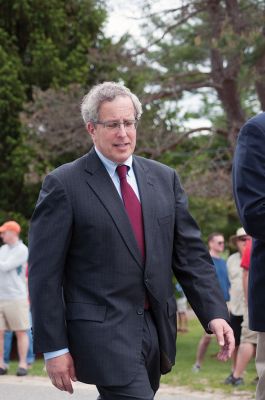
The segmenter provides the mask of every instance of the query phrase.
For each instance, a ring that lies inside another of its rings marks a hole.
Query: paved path
[[[90,385],[86,385],[78,382],[74,384],[74,394],[70,396],[69,393],[61,392],[52,386],[48,378],[42,377],[30,377],[32,376],[22,377],[10,376],[0,376],[0,400],[83,400],[96,400],[98,393],[94,386]],[[231,395],[216,393],[200,393],[190,392],[188,389],[172,387],[162,384],[156,397],[156,400],[249,400],[255,398],[247,393],[238,392],[237,394]]]

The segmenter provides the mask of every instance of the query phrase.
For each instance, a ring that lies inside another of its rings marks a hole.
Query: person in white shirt
[[[230,319],[230,324],[234,332],[235,340],[235,350],[232,357],[232,371],[230,375],[226,378],[225,383],[229,384],[233,382],[233,373],[235,369],[239,345],[240,345],[241,330],[242,326],[244,310],[244,303],[243,274],[243,270],[241,266],[241,261],[243,252],[245,248],[246,243],[250,238],[245,231],[243,227],[237,228],[236,234],[230,237],[230,241],[233,246],[237,248],[238,251],[230,255],[227,260],[228,277],[230,282],[230,299],[229,303]]]
[[[27,292],[25,276],[25,272],[28,256],[28,248],[19,238],[21,227],[16,221],[8,221],[0,227],[0,234],[4,244],[0,249],[0,375],[7,374],[7,367],[4,362],[3,358],[4,346],[4,334],[6,330],[14,331],[16,335],[19,361],[17,373],[17,376],[23,376],[27,374],[27,363],[26,358],[29,345],[27,331],[30,327],[29,318],[29,305],[27,296]]]

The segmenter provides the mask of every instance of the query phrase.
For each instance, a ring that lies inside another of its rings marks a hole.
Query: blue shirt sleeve
[[[69,352],[69,349],[67,348],[62,349],[57,351],[55,351],[44,353],[44,357],[45,361],[59,356],[65,354]]]

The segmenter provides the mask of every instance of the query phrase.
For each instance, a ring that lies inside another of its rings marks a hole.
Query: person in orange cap
[[[4,244],[0,248],[0,375],[7,374],[7,367],[4,362],[3,356],[4,350],[4,334],[7,329],[15,332],[17,339],[17,344],[19,360],[19,364],[17,372],[17,376],[22,376],[27,374],[27,364],[26,359],[28,347],[28,338],[27,331],[30,325],[29,320],[29,308],[27,296],[27,292],[25,278],[25,273],[28,256],[28,250],[26,245],[20,240],[19,235],[21,231],[20,225],[14,221],[6,221],[0,228],[0,234]]]

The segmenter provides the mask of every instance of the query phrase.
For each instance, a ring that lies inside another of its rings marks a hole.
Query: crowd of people
[[[242,227],[237,229],[236,234],[230,237],[230,245],[235,247],[237,251],[229,256],[227,260],[222,257],[224,250],[224,236],[220,233],[213,233],[209,236],[208,241],[209,252],[212,257],[220,285],[230,313],[230,324],[233,330],[235,339],[235,349],[232,356],[231,372],[223,383],[238,386],[244,384],[244,380],[243,375],[250,360],[255,356],[255,352],[257,341],[257,333],[249,329],[248,314],[248,277],[250,262],[250,257],[252,240]],[[212,339],[212,335],[204,333],[198,345],[196,359],[195,363],[192,368],[192,371],[197,373],[201,370],[202,364],[208,347]],[[256,378],[253,383],[258,383]]]
[[[152,400],[158,388],[161,375],[170,371],[175,362],[176,346],[176,314],[178,306],[179,330],[184,333],[188,331],[186,311],[188,302],[194,310],[205,331],[199,343],[193,372],[200,372],[203,360],[212,336],[216,336],[219,347],[218,359],[225,362],[233,355],[232,369],[224,383],[236,386],[244,383],[243,373],[250,359],[257,353],[257,366],[258,374],[257,399],[264,399],[265,363],[265,318],[262,312],[262,300],[265,292],[260,283],[265,280],[264,265],[264,153],[264,114],[255,118],[242,129],[236,149],[233,173],[235,197],[240,217],[245,229],[239,228],[230,240],[239,250],[225,261],[223,255],[225,242],[223,234],[215,232],[208,237],[208,250],[201,239],[201,232],[188,210],[187,199],[175,170],[157,162],[134,155],[137,125],[142,113],[141,101],[128,88],[116,82],[105,82],[92,88],[83,99],[81,109],[86,129],[95,145],[88,154],[51,172],[44,180],[32,218],[29,235],[29,260],[27,248],[19,238],[21,227],[16,221],[7,221],[0,228],[3,244],[0,249],[0,375],[7,374],[12,333],[16,335],[18,358],[17,376],[27,375],[29,366],[34,360],[30,327],[30,313],[27,286],[27,262],[30,268],[28,277],[33,326],[34,351],[44,354],[46,370],[54,386],[62,391],[73,392],[72,381],[96,384],[100,400],[133,399]],[[177,280],[177,306],[172,284],[173,274]],[[248,233],[254,237],[250,268],[251,239]],[[258,296],[253,296],[253,290],[257,290]]]

